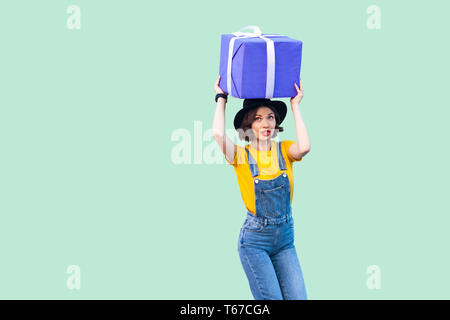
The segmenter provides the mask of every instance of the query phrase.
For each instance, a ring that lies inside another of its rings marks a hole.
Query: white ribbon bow
[[[229,45],[228,57],[227,72],[227,90],[231,95],[231,71],[233,51],[234,47],[234,43],[236,39],[245,38],[249,38],[258,37],[266,41],[267,55],[267,62],[266,85],[266,90],[265,97],[269,99],[273,97],[274,90],[275,74],[275,57],[274,42],[270,39],[265,37],[284,36],[277,34],[268,34],[262,35],[262,33],[258,26],[246,26],[237,32],[231,33],[236,36],[231,39]],[[241,32],[246,29],[252,29],[254,32]]]

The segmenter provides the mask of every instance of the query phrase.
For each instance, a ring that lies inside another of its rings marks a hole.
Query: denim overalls
[[[258,178],[259,172],[257,164],[247,147],[245,149],[251,173],[254,179],[255,195],[255,215],[247,211],[247,216],[241,229],[239,237],[238,248],[239,256],[250,285],[251,292],[256,300],[294,300],[307,299],[302,272],[294,244],[294,228],[290,200],[290,185],[285,162],[281,150],[281,142],[277,143],[278,164],[281,172],[276,178],[268,180],[262,180]]]

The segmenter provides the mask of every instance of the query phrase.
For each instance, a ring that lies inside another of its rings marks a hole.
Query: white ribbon
[[[258,37],[266,41],[267,55],[267,62],[266,85],[266,90],[265,97],[269,99],[273,97],[274,90],[275,74],[275,57],[274,42],[270,39],[265,37],[284,36],[277,34],[270,34],[262,35],[262,33],[258,26],[246,26],[237,32],[231,33],[236,36],[231,39],[229,45],[228,57],[227,72],[227,90],[231,95],[231,72],[232,60],[234,45],[236,39],[247,38],[251,38]],[[252,29],[254,32],[241,32],[246,29]]]

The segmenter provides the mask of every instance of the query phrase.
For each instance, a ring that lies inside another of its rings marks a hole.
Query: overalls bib
[[[255,299],[259,300],[300,299],[306,299],[306,292],[301,269],[294,244],[294,227],[290,200],[291,192],[289,178],[287,174],[286,164],[281,151],[281,141],[275,144],[278,157],[278,165],[281,172],[277,177],[269,180],[259,179],[259,171],[257,163],[247,148],[245,148],[250,169],[253,179],[255,194],[255,215],[248,211],[239,235],[238,248],[240,259],[249,282],[251,291]]]
[[[278,165],[281,172],[280,175],[273,179],[267,180],[262,180],[258,178],[259,170],[255,160],[247,148],[245,148],[251,173],[254,178],[255,200],[255,215],[249,212],[248,213],[252,219],[253,216],[266,225],[269,223],[276,224],[284,221],[289,222],[291,215],[291,209],[290,198],[291,194],[289,178],[287,174],[286,164],[281,151],[281,142],[277,142],[276,145],[278,161]]]

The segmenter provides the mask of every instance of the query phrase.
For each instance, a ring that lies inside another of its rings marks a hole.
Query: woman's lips
[[[262,135],[267,136],[269,136],[271,132],[270,130],[264,130],[266,131],[262,131]]]

